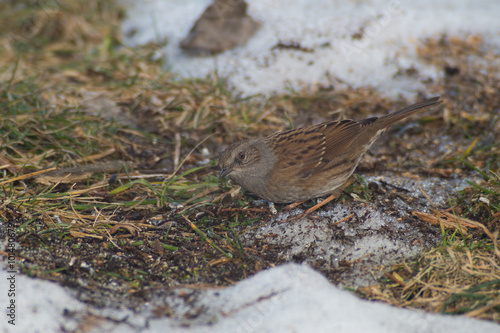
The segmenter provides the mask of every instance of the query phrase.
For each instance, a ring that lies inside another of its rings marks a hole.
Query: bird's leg
[[[332,194],[328,197],[305,211],[304,213],[297,215],[290,219],[287,220],[290,221],[294,221],[298,219],[302,218],[315,211],[321,207],[325,205],[331,201],[339,197],[343,190],[347,188],[349,186],[355,181],[355,177],[351,176],[342,186],[334,190]],[[293,208],[297,206],[302,203],[303,203],[303,201],[298,203],[294,203],[288,206],[295,205]],[[286,208],[289,206],[285,207]]]
[[[268,204],[269,209],[272,214],[275,215],[277,214],[277,211],[273,202],[269,201]]]

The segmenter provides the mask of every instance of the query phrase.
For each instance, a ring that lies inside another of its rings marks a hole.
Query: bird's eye
[[[245,158],[245,154],[242,152],[241,151],[238,155],[238,157],[241,161],[242,160]]]

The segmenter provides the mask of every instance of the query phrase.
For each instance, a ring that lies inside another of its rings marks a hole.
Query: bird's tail
[[[434,97],[424,101],[413,104],[400,110],[379,118],[377,121],[380,125],[383,123],[386,127],[401,120],[417,112],[419,112],[434,106],[441,104],[442,102],[439,97]]]

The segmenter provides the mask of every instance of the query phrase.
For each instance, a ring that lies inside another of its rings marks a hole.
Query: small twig
[[[432,206],[436,206],[435,205],[428,195],[426,193],[421,187],[419,183],[418,187],[423,194],[431,204]]]
[[[348,216],[338,221],[333,223],[334,225],[335,223],[335,225],[348,220],[356,214],[354,213],[353,213]]]
[[[119,245],[114,242],[112,238],[113,238],[112,236],[106,228],[105,232],[108,236],[108,240],[116,247],[121,250],[123,249],[119,246]]]
[[[176,132],[175,135],[175,143],[174,162],[174,169],[177,169],[178,165],[179,165],[181,149],[181,137],[179,132]]]
[[[0,185],[2,185],[19,180],[24,179],[30,178],[38,175],[52,171],[57,169],[54,167],[52,168],[51,168],[34,172],[27,174],[19,176],[0,182]]]
[[[76,162],[77,163],[81,163],[85,162],[90,161],[94,162],[103,158],[110,155],[114,154],[116,151],[117,150],[113,147],[111,148],[98,154],[96,154],[92,155],[77,159]]]
[[[71,209],[75,215],[82,223],[82,224],[86,224],[86,221],[84,220],[83,219],[79,213],[77,213],[75,209],[73,204],[74,204],[73,198],[77,196],[75,195],[71,195],[71,192],[73,192],[73,189],[76,185],[76,183],[75,183],[71,186],[69,194],[70,193],[69,197],[70,205]]]
[[[396,283],[402,286],[403,287],[407,286],[406,285],[404,282],[397,278],[393,275],[387,272],[385,272],[384,275],[391,280]]]

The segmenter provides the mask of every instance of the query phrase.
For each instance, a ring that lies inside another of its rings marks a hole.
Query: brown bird
[[[230,145],[220,155],[219,162],[221,169],[219,178],[226,177],[259,197],[275,203],[287,203],[306,200],[332,194],[330,201],[343,190],[343,186],[351,176],[363,155],[380,135],[391,125],[411,115],[442,103],[438,96],[412,105],[383,117],[374,117],[359,121],[347,120],[326,122],[311,126],[278,132],[264,138],[241,141]]]

